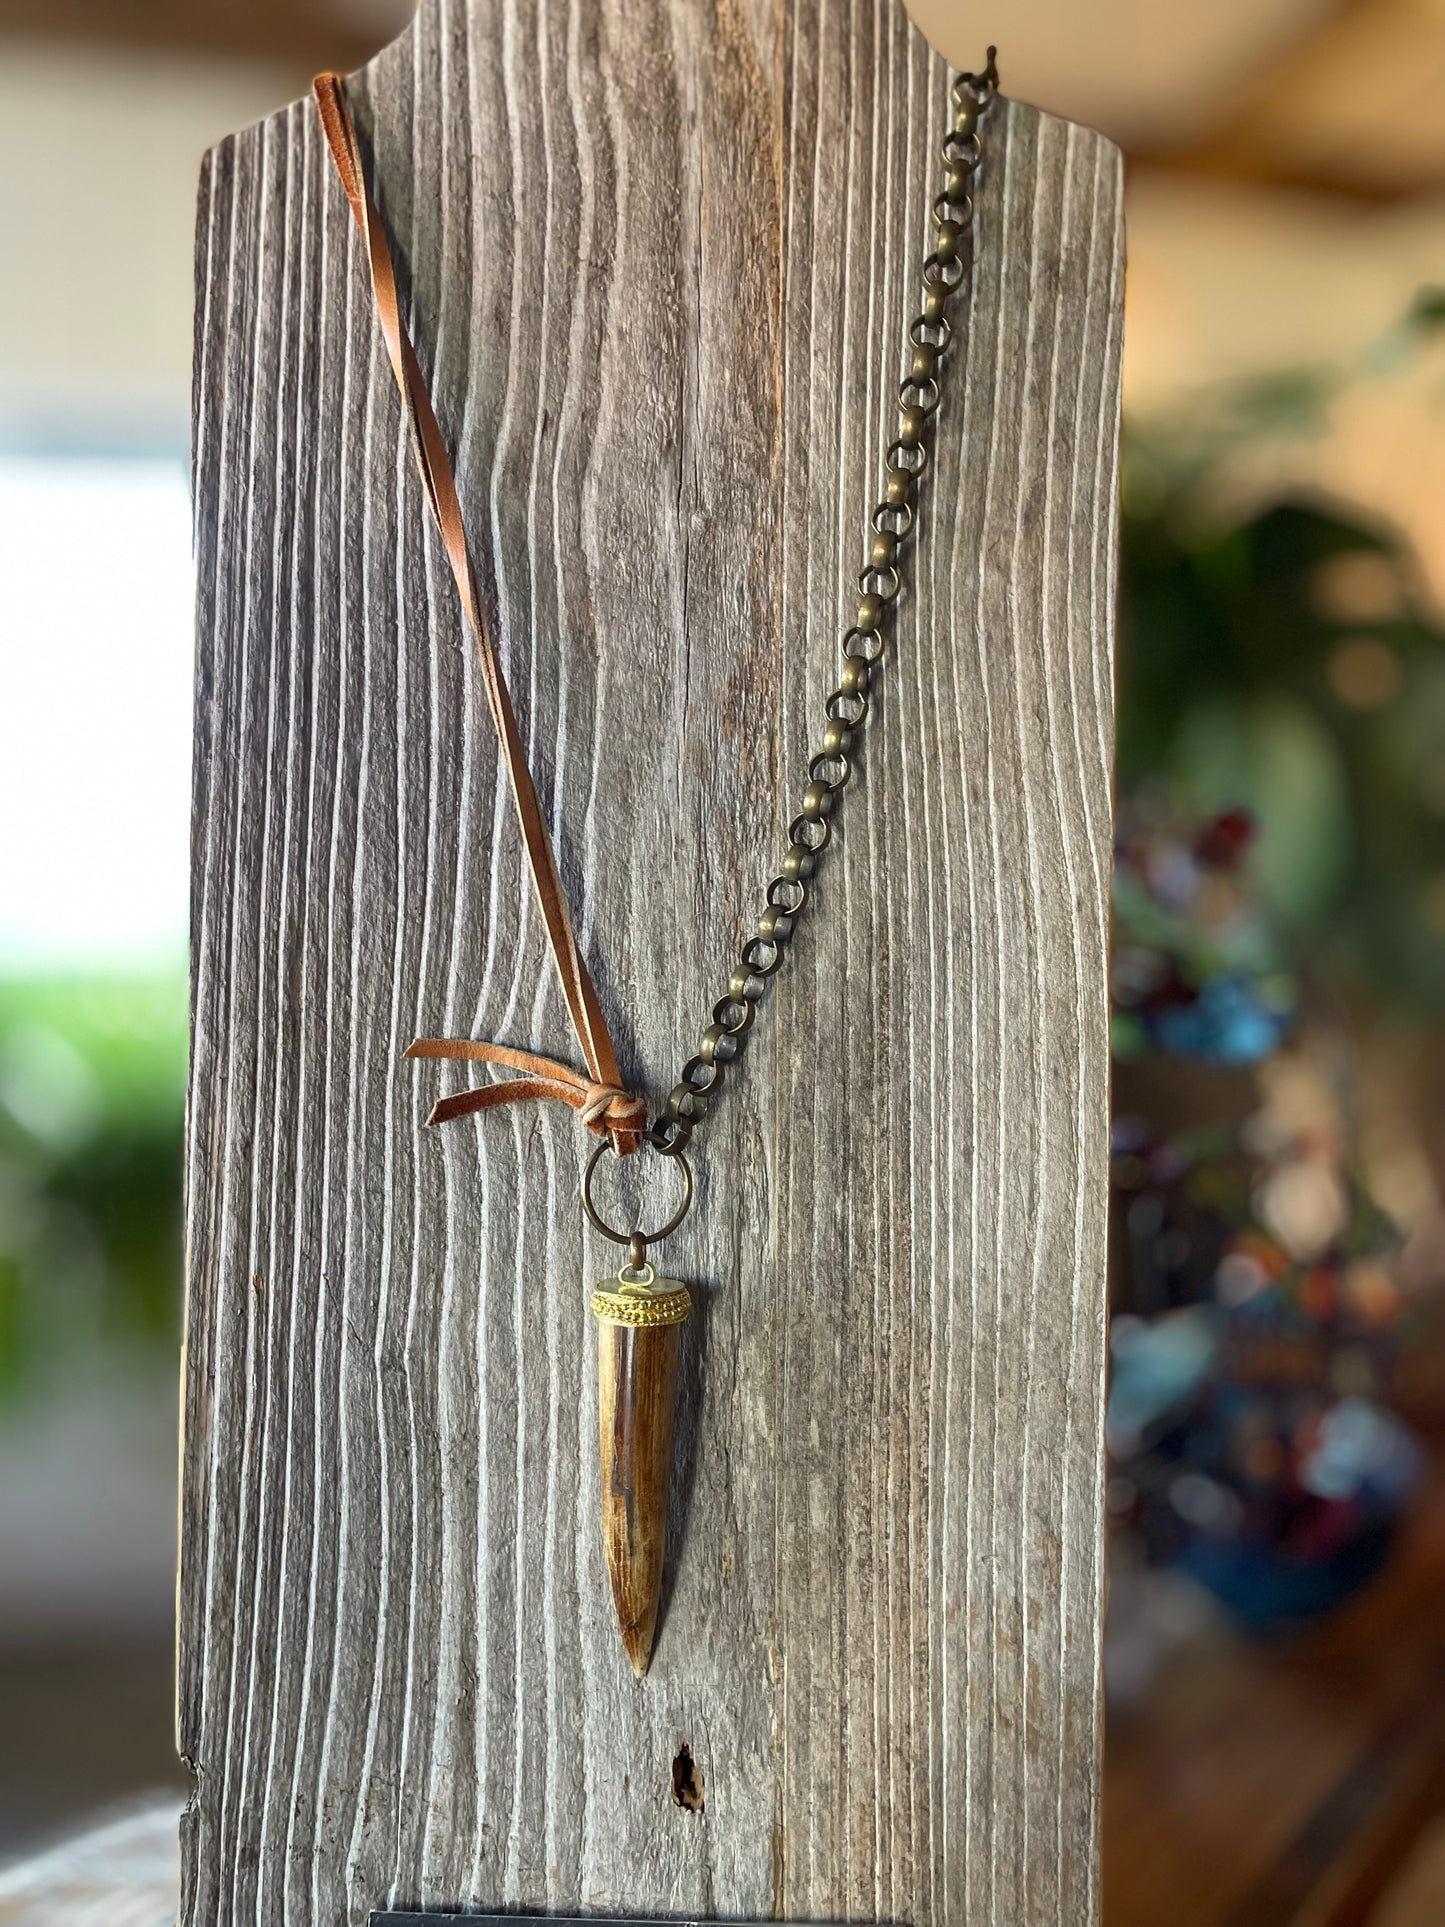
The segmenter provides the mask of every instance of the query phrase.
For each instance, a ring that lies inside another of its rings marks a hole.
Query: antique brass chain
[[[857,623],[843,637],[843,676],[825,704],[827,726],[821,750],[811,758],[800,811],[788,827],[788,849],[780,872],[767,886],[765,911],[739,955],[724,997],[713,1007],[711,1023],[647,1134],[662,1155],[679,1156],[742,1048],[769,978],[777,971],[809,894],[809,886],[832,833],[831,814],[851,772],[850,745],[867,712],[869,687],[886,645],[885,626],[900,591],[899,563],[915,520],[918,483],[929,461],[931,424],[940,399],[938,372],[952,333],[946,310],[969,272],[968,235],[974,207],[968,187],[983,157],[977,127],[997,91],[996,49],[990,47],[983,74],[960,74],[951,91],[956,118],[941,147],[946,178],[934,205],[935,247],[922,266],[923,306],[907,331],[913,362],[900,390],[898,435],[886,451],[884,497],[873,512],[868,562],[859,579]],[[585,1193],[592,1221],[600,1224]]]

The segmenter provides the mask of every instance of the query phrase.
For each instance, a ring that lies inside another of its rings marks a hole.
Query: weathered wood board
[[[975,292],[951,363],[899,628],[816,898],[726,1094],[696,1140],[700,1204],[664,1257],[703,1305],[686,1332],[668,1601],[650,1675],[635,1682],[614,1628],[598,1530],[595,1352],[585,1293],[617,1257],[584,1232],[575,1188],[586,1140],[561,1106],[529,1106],[428,1133],[422,1120],[454,1068],[402,1063],[413,1034],[485,1035],[563,1054],[570,1044],[449,574],[425,519],[351,224],[308,103],[213,152],[200,191],[195,470],[199,624],[179,1734],[198,1781],[183,1827],[185,1923],[360,1923],[372,1907],[432,1906],[933,1923],[1092,1923],[1096,1907],[1107,1048],[1105,984],[1121,251],[1120,160],[1099,136],[1002,101],[986,123]],[[630,1080],[658,1097],[692,1049],[778,857],[835,665],[892,415],[948,108],[948,76],[893,0],[426,0],[414,30],[353,87],[459,480],[565,877]],[[673,1763],[686,1743],[706,1794],[702,1813],[673,1804]]]

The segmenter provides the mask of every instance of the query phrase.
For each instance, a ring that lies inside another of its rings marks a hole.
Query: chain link
[[[766,907],[753,935],[743,945],[723,998],[713,1007],[711,1022],[647,1135],[664,1156],[682,1153],[742,1048],[769,979],[778,969],[806,902],[819,859],[832,836],[831,813],[851,773],[850,746],[867,713],[869,686],[884,653],[886,624],[900,591],[899,563],[914,524],[918,484],[929,460],[931,423],[940,399],[938,372],[952,335],[946,309],[969,273],[968,233],[974,208],[969,186],[982,158],[977,126],[997,91],[996,50],[990,46],[983,74],[962,73],[952,87],[955,120],[942,145],[944,187],[932,205],[936,245],[922,266],[923,306],[907,331],[913,360],[900,390],[898,435],[886,451],[884,496],[872,514],[868,563],[860,575],[857,620],[842,639],[843,669],[839,684],[824,704],[827,723],[821,750],[811,758],[801,808],[788,827],[788,854],[766,891]]]

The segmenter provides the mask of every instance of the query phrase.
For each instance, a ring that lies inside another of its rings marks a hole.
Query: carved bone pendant
[[[692,1306],[688,1290],[675,1280],[657,1279],[647,1265],[602,1283],[590,1302],[598,1321],[599,1404],[603,1540],[618,1624],[628,1657],[639,1679],[646,1671],[652,1653],[662,1582],[681,1330]]]

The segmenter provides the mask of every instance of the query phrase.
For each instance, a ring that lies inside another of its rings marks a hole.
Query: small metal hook
[[[963,72],[958,76],[958,86],[967,89],[983,104],[998,90],[999,76],[996,62],[997,48],[991,45],[987,50],[986,66],[981,73]]]

